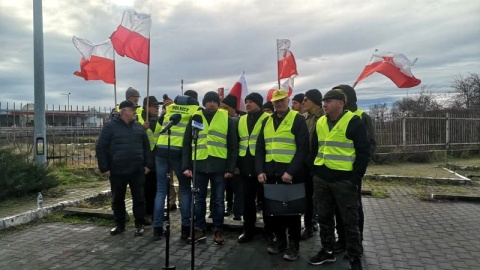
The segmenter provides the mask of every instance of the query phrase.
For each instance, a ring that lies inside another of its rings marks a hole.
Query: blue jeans
[[[156,160],[157,186],[157,191],[155,199],[154,216],[154,221],[153,223],[154,227],[163,227],[163,223],[165,203],[168,187],[167,171],[168,169],[168,159],[165,157],[158,157],[157,155]],[[180,210],[181,216],[181,226],[190,226],[191,204],[191,180],[183,175],[181,168],[181,159],[170,159],[171,168],[175,173],[179,182],[179,187],[181,198]]]
[[[224,198],[225,182],[223,173],[205,173],[197,172],[195,176],[195,188],[197,188],[199,192],[195,198],[195,226],[200,229],[206,229],[206,222],[205,218],[206,212],[206,202],[207,190],[209,181],[210,181],[211,189],[210,197],[212,208],[212,216],[214,229],[222,229],[224,222],[224,217],[225,205]]]

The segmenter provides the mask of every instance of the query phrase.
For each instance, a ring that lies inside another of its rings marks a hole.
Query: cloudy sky
[[[291,40],[291,50],[296,58],[299,75],[295,80],[294,94],[316,87],[323,93],[339,84],[352,84],[365,66],[374,50],[402,53],[412,60],[419,57],[411,72],[422,81],[421,85],[407,90],[398,88],[387,78],[377,73],[360,82],[356,88],[360,106],[368,110],[368,104],[391,101],[420,91],[422,84],[434,92],[450,92],[454,76],[480,72],[480,2],[460,0],[409,0],[395,1],[373,0],[334,0],[330,1],[308,0],[285,1],[281,0],[139,0],[135,1],[95,0],[43,0],[44,57],[45,67],[45,99],[48,106],[67,103],[67,96],[60,93],[70,93],[70,105],[111,107],[114,102],[114,86],[98,81],[86,81],[72,74],[79,69],[80,55],[70,39],[75,36],[99,43],[107,39],[120,24],[123,12],[127,7],[152,15],[150,81],[150,94],[159,98],[166,93],[172,98],[180,93],[180,80],[184,79],[184,90],[195,89],[202,99],[204,93],[222,87],[231,88],[244,70],[249,92],[259,92],[265,97],[269,88],[276,83],[276,39],[286,38]],[[3,46],[0,61],[0,101],[4,109],[6,103],[29,103],[34,101],[33,54],[33,0],[0,0],[0,42]],[[140,90],[142,97],[146,96],[147,78],[147,65],[116,55],[117,95],[122,98],[129,85]]]

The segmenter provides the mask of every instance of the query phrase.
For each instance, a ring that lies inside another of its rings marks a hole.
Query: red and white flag
[[[236,110],[243,112],[246,112],[245,103],[245,98],[248,94],[248,89],[246,81],[244,76],[244,72],[243,72],[240,77],[238,81],[233,85],[229,93],[229,95],[234,95],[237,99],[237,106]]]
[[[369,76],[375,72],[381,73],[390,79],[400,88],[410,88],[419,85],[422,81],[416,78],[412,74],[409,66],[413,66],[417,62],[417,58],[412,62],[404,55],[400,53],[386,52],[376,52],[372,56],[370,62],[367,64],[362,72],[355,82],[354,85]]]
[[[289,49],[290,49],[290,40],[286,39],[277,39],[277,49],[278,71],[278,79],[293,78],[298,75],[295,59],[292,53]]]
[[[74,36],[72,39],[74,45],[82,55],[80,66],[81,70],[74,72],[74,74],[87,80],[102,80],[106,83],[111,84],[115,84],[115,72],[114,53],[111,41],[109,39],[99,44],[93,44],[89,41],[84,39],[78,38]]]
[[[151,14],[139,13],[131,9],[124,11],[121,23],[111,37],[114,49],[119,55],[128,57],[145,64],[149,65],[150,51],[150,42],[151,18]]]

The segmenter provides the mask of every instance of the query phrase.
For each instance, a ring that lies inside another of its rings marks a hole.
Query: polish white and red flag
[[[277,49],[278,71],[278,80],[284,79],[293,78],[298,75],[297,68],[294,56],[290,50],[290,40],[286,39],[277,39]]]
[[[111,37],[110,37],[114,48],[117,53],[122,56],[126,56],[137,61],[148,65],[150,60],[150,44],[151,16],[150,14],[138,13],[135,10],[129,9],[124,11],[121,23]]]
[[[74,72],[74,75],[84,78],[86,80],[102,80],[106,83],[111,84],[115,84],[115,71],[114,52],[112,44],[109,39],[99,44],[94,44],[85,39],[78,38],[74,36],[72,39],[73,44],[78,50],[82,56],[80,63],[81,70]]]
[[[235,83],[230,90],[229,95],[234,95],[237,99],[237,106],[236,111],[246,112],[245,103],[245,98],[248,94],[248,89],[246,81],[245,76],[244,77],[245,72],[243,72],[237,82],[235,82]]]
[[[357,79],[354,84],[355,85],[362,80],[374,73],[377,72],[384,75],[394,82],[399,88],[409,88],[414,87],[420,84],[421,80],[417,79],[412,73],[410,67],[416,63],[417,57],[413,62],[408,59],[405,55],[400,53],[386,52],[380,52],[376,51],[372,56],[370,61],[365,67],[360,75]]]

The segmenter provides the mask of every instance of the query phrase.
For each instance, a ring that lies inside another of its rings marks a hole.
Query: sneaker
[[[336,241],[338,242],[335,242],[334,246],[333,253],[336,254],[343,252],[346,250],[346,245],[345,243],[341,241]]]
[[[334,262],[336,261],[335,254],[334,256],[333,252],[328,252],[323,249],[321,251],[316,254],[316,255],[309,259],[309,263],[313,265],[320,265],[324,263],[329,263]]]
[[[361,260],[359,258],[355,258],[357,259],[350,260],[350,269],[353,270],[360,270],[364,269],[362,267]]]
[[[154,227],[153,237],[152,240],[154,241],[158,241],[162,239],[164,234],[163,229],[162,227]]]
[[[188,239],[190,235],[190,228],[192,227],[188,226],[182,226],[181,229],[181,239]]]
[[[224,238],[222,236],[222,231],[218,230],[217,229],[214,233],[214,243],[217,245],[223,245],[224,241]]]
[[[193,241],[196,243],[201,240],[207,239],[206,238],[206,236],[204,230],[199,229],[195,229],[194,234],[194,239]],[[192,238],[193,237],[188,237],[187,242],[188,243],[192,243]]]
[[[299,244],[297,243],[292,243],[293,241],[289,243],[288,248],[284,254],[283,259],[287,261],[294,261],[298,258],[299,254]]]
[[[224,216],[227,217],[231,215],[232,213],[232,208],[227,208],[224,213]]]
[[[270,244],[269,245],[267,249],[267,252],[270,254],[277,254],[286,250],[287,250],[287,243],[286,239],[278,239],[278,238]]]
[[[314,222],[312,226],[314,232],[315,230],[315,232],[318,231],[319,231],[319,224],[316,222]]]
[[[135,231],[134,236],[142,236],[144,233],[144,226],[142,225],[137,225]]]
[[[304,227],[301,234],[301,240],[307,240],[307,239],[312,237],[313,235],[313,227],[309,226],[308,227]]]
[[[120,234],[124,232],[125,230],[125,226],[118,225],[116,226],[110,230],[110,235],[112,235],[112,236]]]

